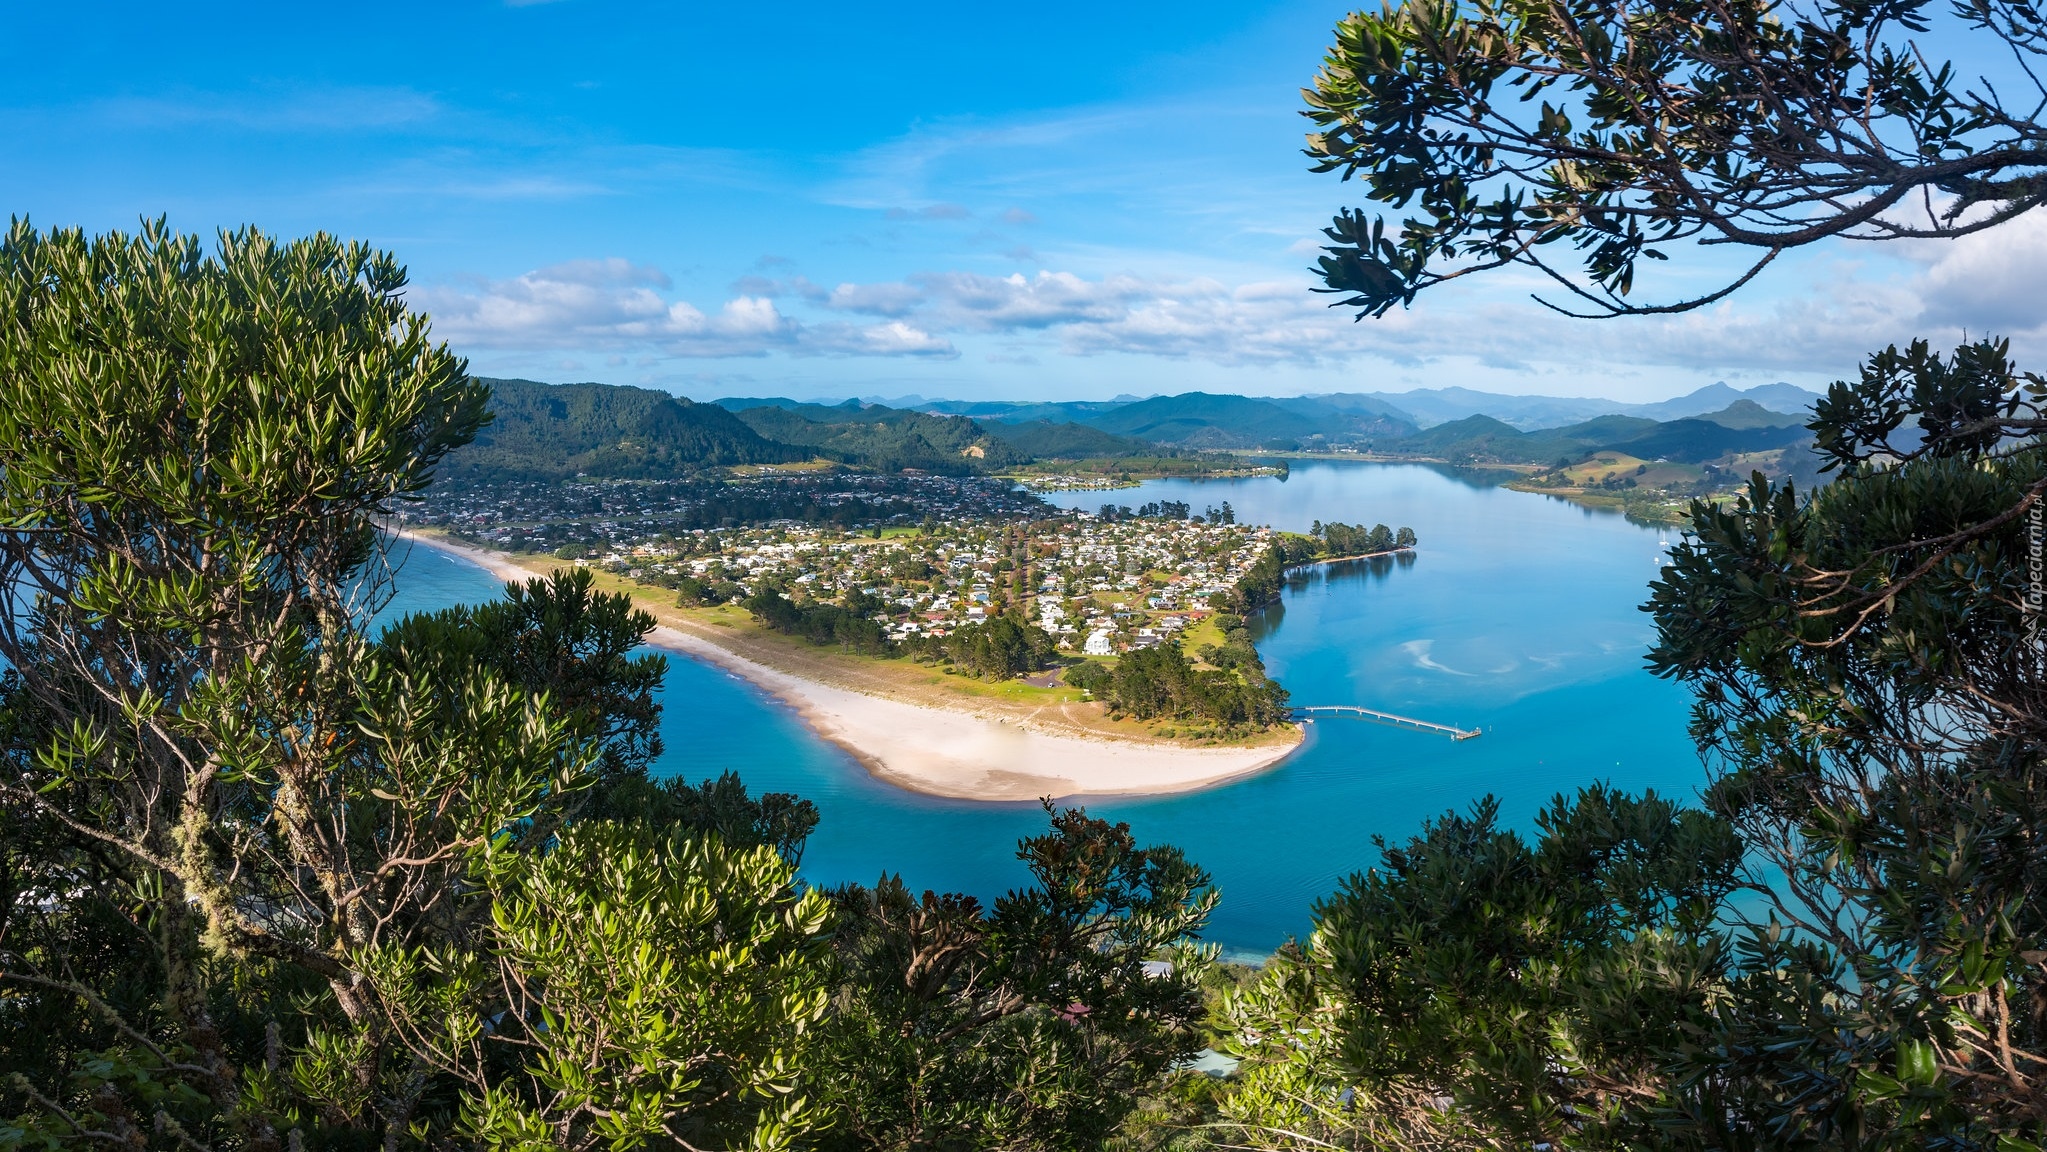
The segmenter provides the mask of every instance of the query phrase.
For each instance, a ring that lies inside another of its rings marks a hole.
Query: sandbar
[[[964,703],[959,709],[902,701],[790,674],[734,650],[710,629],[687,631],[664,623],[649,636],[653,646],[723,668],[781,699],[818,735],[847,751],[879,780],[922,794],[983,801],[1022,801],[1086,796],[1174,794],[1213,787],[1273,768],[1299,747],[1302,731],[1293,725],[1276,742],[1240,747],[1195,747],[1162,740],[1111,739],[1053,730],[1026,717],[1003,715],[1000,708]],[[508,581],[522,581],[542,572],[512,556],[410,531],[397,531],[404,538],[473,563]]]

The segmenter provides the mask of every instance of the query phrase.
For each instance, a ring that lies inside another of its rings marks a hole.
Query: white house
[[[1109,631],[1104,630],[1098,630],[1091,633],[1085,643],[1083,650],[1084,654],[1106,656],[1112,654]]]

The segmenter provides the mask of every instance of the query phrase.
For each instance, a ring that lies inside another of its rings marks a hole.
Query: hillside
[[[451,454],[441,470],[443,476],[465,479],[552,479],[578,475],[640,479],[669,477],[702,467],[789,462],[808,458],[808,451],[766,439],[721,407],[694,402],[659,391],[592,383],[550,385],[528,380],[479,378],[491,387],[493,420],[472,443]]]
[[[1379,450],[1390,453],[1430,457],[1465,464],[1497,463],[1514,464],[1551,463],[1561,458],[1578,456],[1596,443],[1596,437],[1566,436],[1551,432],[1525,432],[1491,416],[1475,415],[1435,426],[1417,434],[1379,445]]]
[[[1410,413],[1383,399],[1364,393],[1330,393],[1314,395],[1271,399],[1272,403],[1302,414],[1320,417],[1332,412],[1369,422],[1382,417],[1388,426],[1405,425],[1418,430],[1421,425]]]
[[[1626,412],[1627,404],[1598,398],[1506,395],[1458,387],[1418,389],[1403,393],[1371,393],[1364,396],[1389,405],[1409,415],[1423,429],[1477,415],[1487,416],[1523,431],[1553,427],[1587,420],[1598,416]]]
[[[1088,417],[1084,423],[1104,431],[1157,443],[1196,448],[1289,448],[1323,431],[1321,422],[1266,401],[1239,396],[1196,392],[1139,401]]]
[[[969,418],[904,411],[850,401],[838,406],[761,404],[742,409],[735,417],[763,438],[805,448],[818,456],[888,472],[909,468],[945,474],[966,474],[1021,464],[1025,456]]]
[[[1683,419],[1664,423],[1655,430],[1614,444],[1600,446],[1618,448],[1643,459],[1663,459],[1686,463],[1700,463],[1730,454],[1762,451],[1791,446],[1808,440],[1811,434],[1802,426],[1733,428],[1705,419]]]
[[[1113,459],[1140,456],[1172,455],[1175,450],[1161,447],[1137,439],[1119,436],[1080,424],[1036,420],[1024,423],[1010,423],[992,420],[980,426],[991,436],[1002,441],[1020,455],[1035,460]]]
[[[1281,447],[1320,431],[1317,421],[1266,401],[1231,395],[1196,393],[1155,397],[1091,416],[1085,421],[1096,429],[1158,443],[1219,448]]]
[[[1598,417],[1578,423],[1546,430],[1549,436],[1590,444],[1617,443],[1653,432],[1661,426],[1661,422],[1643,417],[1616,414]]]
[[[1731,415],[1737,427],[1702,418],[1661,422],[1627,415],[1608,415],[1560,427],[1525,432],[1491,416],[1475,415],[1435,426],[1422,432],[1379,446],[1382,451],[1469,464],[1552,464],[1577,459],[1597,450],[1616,450],[1641,459],[1701,463],[1736,453],[1767,451],[1797,445],[1810,437],[1802,425],[1767,422],[1771,415],[1752,405]]]
[[[981,421],[1008,423],[1050,422],[1055,423],[1084,423],[1088,418],[1123,406],[1130,401],[1064,402],[999,401],[932,401],[932,402],[898,406],[939,414],[962,415]]]
[[[1730,428],[1741,429],[1764,428],[1779,428],[1801,426],[1811,418],[1809,413],[1794,414],[1766,409],[1752,400],[1744,398],[1736,401],[1721,411],[1704,414],[1698,418]]]

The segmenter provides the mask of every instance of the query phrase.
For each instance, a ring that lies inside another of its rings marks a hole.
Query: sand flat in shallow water
[[[714,627],[642,596],[635,599],[662,622],[649,640],[653,645],[723,667],[783,699],[820,736],[847,750],[880,780],[930,795],[989,801],[1008,801],[1092,795],[1155,795],[1196,791],[1256,773],[1285,760],[1301,743],[1301,729],[1290,726],[1249,745],[1199,747],[1177,742],[1117,734],[1094,705],[1041,706],[981,699],[943,688],[921,688],[899,676],[894,684],[878,661],[829,660],[801,650],[800,642],[765,644],[746,631]],[[413,541],[469,560],[506,580],[524,580],[549,566],[423,534],[405,533]]]

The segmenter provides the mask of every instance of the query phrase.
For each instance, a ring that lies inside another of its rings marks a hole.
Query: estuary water
[[[1299,705],[1356,704],[1486,733],[1465,742],[1356,720],[1316,720],[1302,749],[1271,772],[1210,791],[1177,797],[1090,799],[1090,812],[1128,822],[1141,843],[1174,843],[1213,875],[1224,896],[1206,936],[1234,954],[1260,956],[1311,926],[1312,904],[1379,857],[1372,838],[1405,839],[1426,819],[1494,794],[1507,821],[1524,828],[1551,796],[1597,781],[1691,799],[1705,776],[1685,733],[1687,692],[1642,670],[1653,627],[1639,607],[1662,561],[1659,530],[1430,466],[1305,462],[1285,478],[1152,482],[1129,490],[1051,494],[1053,502],[1079,508],[1179,499],[1199,510],[1229,501],[1240,520],[1304,532],[1314,520],[1413,527],[1421,544],[1412,558],[1324,565],[1304,570],[1251,626],[1267,666]],[[1037,804],[986,804],[918,796],[877,782],[846,754],[810,734],[786,708],[731,674],[672,656],[664,697],[664,773],[698,780],[733,768],[754,791],[793,791],[815,801],[823,817],[801,864],[812,883],[871,882],[887,870],[915,888],[970,892],[988,900],[1025,880],[1014,844],[1045,824]],[[418,547],[403,562],[393,611],[420,610],[496,597],[499,582],[467,563]]]

